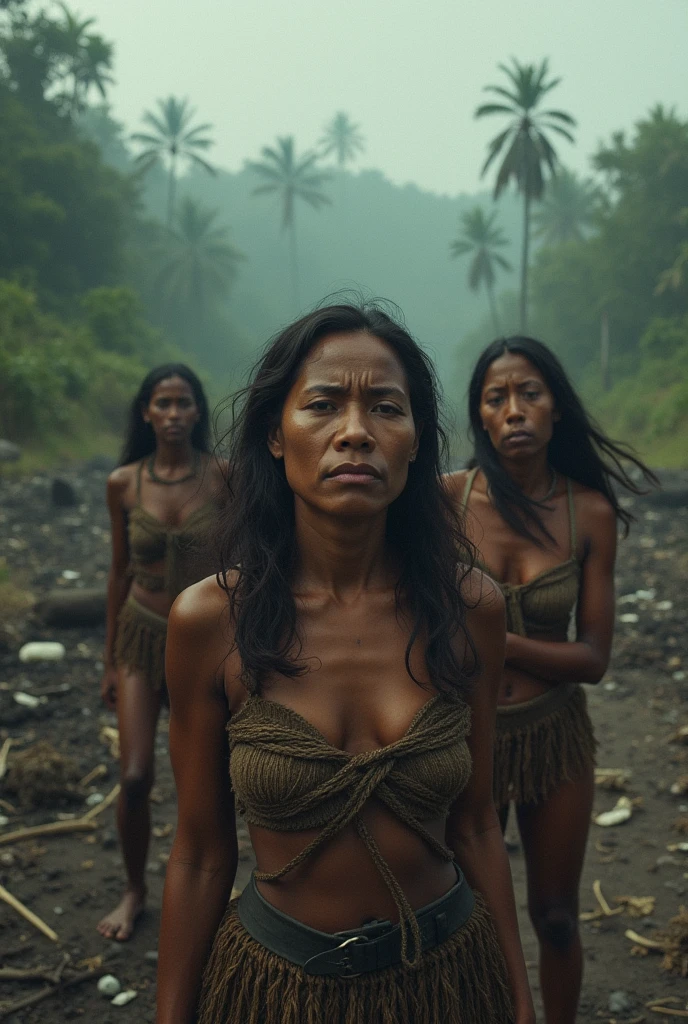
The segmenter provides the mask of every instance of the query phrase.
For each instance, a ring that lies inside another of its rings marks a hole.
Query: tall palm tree
[[[594,223],[599,201],[599,192],[591,180],[583,180],[567,168],[559,168],[554,176],[548,181],[541,204],[534,214],[533,221],[536,236],[546,245],[554,245],[569,241],[582,241]]]
[[[335,155],[339,170],[344,171],[347,164],[355,159],[357,154],[365,150],[365,140],[360,130],[360,126],[352,121],[346,113],[339,111],[324,128],[324,133],[320,141],[320,151],[322,156]]]
[[[146,169],[164,158],[168,165],[168,191],[166,224],[170,229],[173,224],[178,165],[180,159],[201,167],[214,176],[217,171],[199,154],[214,146],[214,141],[207,133],[214,127],[210,124],[192,125],[196,110],[189,105],[188,99],[180,100],[170,95],[166,100],[157,100],[158,112],[145,111],[141,120],[153,131],[134,133],[130,138],[144,147],[135,160]]]
[[[59,2],[62,15],[61,21],[45,23],[49,43],[61,54],[59,76],[70,80],[69,88],[57,97],[63,102],[70,116],[74,117],[85,108],[86,100],[91,87],[96,87],[103,99],[106,94],[106,86],[114,82],[110,72],[113,60],[113,46],[98,35],[89,31],[95,23],[95,17],[82,19],[79,15],[71,11],[65,3]]]
[[[295,218],[296,202],[299,198],[316,209],[332,201],[320,190],[331,176],[317,167],[318,155],[310,151],[300,156],[296,155],[293,136],[279,137],[274,147],[266,146],[261,150],[262,162],[248,162],[248,167],[263,179],[263,183],[253,189],[253,195],[276,194],[280,197],[282,210],[282,228],[288,231],[290,243],[290,263],[292,292],[296,309],[300,308],[299,274]]]
[[[468,278],[469,289],[476,291],[484,284],[487,292],[490,309],[496,333],[500,334],[500,325],[494,298],[494,286],[497,267],[507,271],[512,269],[511,265],[497,250],[507,245],[508,241],[496,223],[497,211],[487,215],[481,206],[475,206],[461,216],[460,221],[462,227],[459,235],[450,245],[451,258],[457,258],[469,254],[473,257],[469,265]]]
[[[160,266],[156,284],[164,305],[175,316],[179,316],[185,324],[202,327],[212,303],[226,295],[237,275],[239,265],[246,257],[229,242],[229,228],[217,224],[217,211],[205,207],[188,197],[182,201],[173,227],[163,239],[159,250]]]
[[[489,144],[487,158],[480,174],[485,174],[499,155],[503,154],[498,170],[493,197],[498,198],[512,179],[523,198],[523,225],[520,309],[521,330],[525,332],[527,325],[528,272],[531,202],[542,197],[547,173],[555,174],[558,158],[547,133],[554,132],[572,143],[574,139],[570,130],[576,123],[573,117],[564,111],[552,109],[538,110],[543,100],[561,82],[560,78],[548,79],[549,65],[546,59],[539,65],[523,64],[512,58],[512,67],[499,64],[499,68],[507,77],[509,86],[487,85],[484,90],[497,96],[500,101],[480,105],[475,112],[475,118],[494,115],[508,115],[509,123]]]

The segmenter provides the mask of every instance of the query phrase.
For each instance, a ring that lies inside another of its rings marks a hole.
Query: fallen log
[[[85,589],[53,590],[36,603],[34,610],[46,625],[63,628],[98,625],[105,622],[107,597],[106,589],[84,588]]]

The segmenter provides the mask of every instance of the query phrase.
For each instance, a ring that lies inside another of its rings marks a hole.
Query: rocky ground
[[[174,789],[167,754],[167,720],[161,721],[157,745],[158,775],[153,804],[154,835],[149,866],[150,907],[132,941],[124,946],[104,941],[94,929],[97,921],[117,900],[123,880],[111,806],[98,810],[118,779],[113,743],[114,716],[104,711],[98,697],[103,628],[58,629],[46,627],[29,607],[50,590],[104,586],[109,556],[108,526],[103,501],[105,471],[91,468],[71,477],[77,504],[59,507],[52,502],[49,478],[0,483],[0,778],[3,746],[11,738],[5,777],[0,782],[0,884],[58,934],[56,944],[0,900],[0,1020],[36,1024],[81,1018],[95,1024],[154,1020],[156,950],[162,889],[175,819]],[[674,508],[654,506],[642,498],[632,508],[639,521],[620,547],[618,578],[618,622],[612,665],[604,682],[587,693],[600,744],[599,768],[616,771],[597,787],[596,813],[612,809],[623,796],[631,804],[631,820],[613,827],[592,826],[582,892],[586,974],[580,1017],[581,1022],[662,1020],[661,1009],[686,1010],[688,984],[678,971],[688,969],[688,936],[674,926],[673,958],[641,944],[655,940],[688,901],[688,730],[688,675],[684,630],[688,599],[688,509],[679,501]],[[537,994],[536,948],[525,912],[523,859],[515,848],[512,859],[526,955]],[[66,657],[56,662],[19,662],[18,651],[26,641],[57,640],[66,647]],[[126,1006],[114,1006],[97,992],[96,977],[106,970],[137,996]],[[7,842],[12,831],[58,821],[68,831]],[[251,868],[250,845],[242,832],[239,887]],[[10,977],[17,971],[36,969],[59,974],[32,980]],[[24,1009],[12,1009],[20,1001],[45,991],[49,997]],[[42,740],[51,744],[61,757],[34,746]],[[640,903],[617,903],[617,897],[631,897]],[[90,969],[95,972],[83,982],[77,977]],[[626,937],[631,929],[641,940]]]

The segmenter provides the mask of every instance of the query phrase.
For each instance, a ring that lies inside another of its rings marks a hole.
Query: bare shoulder
[[[469,470],[460,470],[454,472],[448,473],[443,476],[443,482],[452,500],[457,501],[461,501],[464,491]]]
[[[572,480],[574,504],[577,520],[587,533],[609,532],[616,533],[616,513],[608,499],[599,491],[576,482]]]
[[[177,639],[192,642],[206,642],[217,633],[220,626],[226,625],[228,606],[227,595],[217,582],[217,578],[213,575],[205,578],[181,592],[172,605],[169,617],[169,629],[173,630]]]
[[[131,503],[131,498],[127,499],[127,495],[135,493],[136,479],[136,474],[138,463],[132,463],[118,467],[110,473],[107,479],[107,498],[110,506],[119,505],[125,508]]]

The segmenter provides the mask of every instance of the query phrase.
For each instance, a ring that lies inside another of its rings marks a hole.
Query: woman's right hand
[[[115,710],[116,704],[117,680],[118,682],[117,670],[115,666],[106,666],[103,675],[101,683],[101,697],[106,706],[110,710]]]

